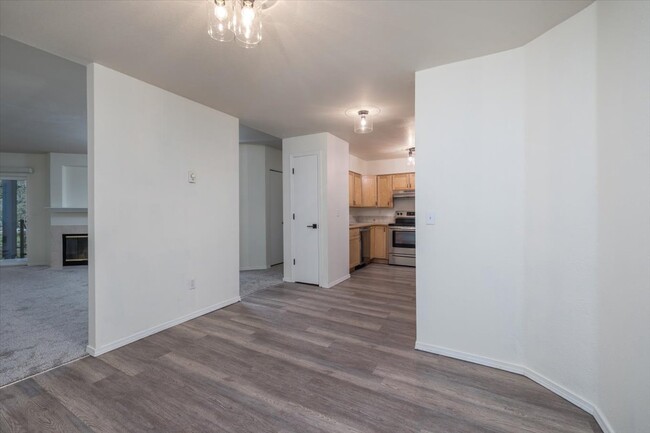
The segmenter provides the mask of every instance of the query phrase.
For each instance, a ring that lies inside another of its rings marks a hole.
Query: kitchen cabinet
[[[360,174],[353,172],[349,172],[349,207],[362,207],[362,177]]]
[[[415,190],[415,173],[400,173],[398,174],[393,174],[392,176],[393,190]]]
[[[359,265],[361,261],[361,243],[360,230],[357,228],[349,230],[349,265],[350,269],[351,269]]]
[[[393,197],[393,191],[404,190],[415,190],[415,173],[404,173],[381,175],[363,175],[350,171],[349,174],[349,207],[376,208],[391,208],[394,206]]]
[[[377,176],[368,176],[364,175],[362,178],[362,207],[377,207]]]
[[[384,208],[393,208],[393,190],[392,175],[381,175],[377,177],[377,207]]]
[[[377,259],[386,260],[388,259],[387,250],[387,226],[372,226],[371,231],[371,259]]]

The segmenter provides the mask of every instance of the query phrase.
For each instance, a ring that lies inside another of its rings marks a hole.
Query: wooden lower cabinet
[[[360,230],[357,228],[349,230],[349,242],[350,246],[349,257],[349,266],[351,269],[359,265],[361,261],[361,245]]]
[[[388,251],[387,226],[383,225],[379,225],[370,227],[370,260],[381,263],[387,263],[388,258],[387,249]],[[361,263],[361,245],[360,228],[349,229],[349,268],[352,270]]]
[[[371,231],[371,259],[388,260],[387,249],[387,226],[372,226]]]

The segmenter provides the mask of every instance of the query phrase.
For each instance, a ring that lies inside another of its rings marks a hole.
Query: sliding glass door
[[[25,179],[15,179],[2,178],[0,181],[0,234],[2,242],[2,260],[10,260],[18,262],[26,260],[27,255],[27,246],[26,241],[27,237],[26,183]]]

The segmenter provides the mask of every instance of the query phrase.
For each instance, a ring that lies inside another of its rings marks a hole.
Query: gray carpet
[[[253,293],[265,288],[266,288],[283,283],[283,263],[264,270],[242,271],[240,273],[240,297],[243,298]]]
[[[76,266],[56,270],[41,266],[35,267],[0,267],[0,385],[7,384],[83,356],[87,345],[88,313],[88,266]]]

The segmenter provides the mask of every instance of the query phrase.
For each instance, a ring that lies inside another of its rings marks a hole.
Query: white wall
[[[87,154],[75,154],[49,153],[50,169],[50,206],[56,208],[68,207],[79,208],[87,207]]]
[[[507,363],[520,363],[518,311],[520,307],[523,276],[524,179],[523,117],[524,113],[524,57],[522,51],[509,51],[416,73],[416,141],[419,167],[426,165],[427,169],[416,171],[417,196],[416,213],[422,216],[429,211],[436,211],[436,225],[424,225],[425,218],[417,218],[417,342],[432,350],[468,353]]]
[[[330,287],[345,279],[349,278],[349,195],[348,191],[349,153],[349,143],[330,134],[327,134],[327,175],[326,179],[327,197],[326,205],[327,219],[327,246],[328,262],[327,266],[328,278],[327,287]]]
[[[524,331],[523,342],[526,366],[584,398],[596,395],[596,348],[597,344],[596,297],[597,199],[596,90],[596,7],[585,10],[530,43],[522,50],[526,57],[526,184],[525,285]]]
[[[349,170],[361,174],[367,174],[367,165],[368,161],[362,159],[351,154],[349,156]]]
[[[646,2],[597,2],[520,49],[416,73],[416,134],[419,167],[426,163],[427,171],[417,171],[418,196],[417,213],[436,212],[435,226],[418,225],[417,323],[418,347],[526,374],[595,415],[605,432],[650,432],[650,372],[650,199],[650,5]],[[513,227],[508,233],[504,221]]]
[[[266,208],[266,146],[256,145],[240,145],[239,150],[240,210],[240,270],[267,269]]]
[[[408,153],[406,151],[403,158],[367,161],[365,174],[372,175],[390,174],[394,173],[415,172],[415,166],[409,166],[407,162]]]
[[[49,242],[50,238],[49,189],[49,167],[47,154],[34,154],[6,153],[2,152],[0,156],[0,175],[5,169],[18,168],[32,168],[34,173],[25,175],[27,182],[26,200],[27,214],[27,251],[28,265],[48,265],[50,261],[50,251]]]
[[[88,207],[88,163],[86,154],[49,153],[49,169],[50,207],[55,208],[79,208],[80,212],[62,212],[52,211],[50,217],[50,226],[79,226],[88,224],[88,217],[86,208]],[[60,251],[52,251],[52,257],[60,255]],[[57,236],[60,230],[56,230]]]
[[[349,167],[351,171],[364,175],[377,175],[398,173],[411,172],[415,172],[415,166],[408,165],[407,160],[408,153],[405,151],[404,158],[400,158],[379,160],[364,160],[351,154],[349,156]]]
[[[598,386],[598,405],[616,432],[622,433],[633,432],[650,432],[650,308],[650,53],[650,2],[599,2],[597,6],[598,18],[598,109],[597,113],[598,173],[598,247],[597,274],[599,303]]]
[[[282,238],[283,237],[281,219],[282,207],[282,186],[272,182],[272,176],[278,176],[281,182],[281,174],[269,172],[271,169],[282,171],[282,152],[278,149],[263,145],[240,144],[240,171],[239,175],[240,181],[240,270],[266,269],[272,265],[281,262]],[[280,216],[272,219],[272,212],[279,212]],[[279,260],[277,253],[280,249]],[[276,224],[277,219],[281,221]]]
[[[290,221],[292,211],[290,181],[290,163],[291,155],[313,153],[319,155],[319,188],[320,212],[319,219],[320,251],[319,286],[330,287],[349,277],[349,233],[348,190],[349,144],[328,133],[315,134],[283,139],[283,195],[284,221]],[[291,224],[284,224],[284,281],[293,281],[291,237]]]
[[[266,165],[265,169],[266,177],[266,238],[267,260],[267,267],[278,264],[283,262],[283,222],[282,159],[282,151],[278,149],[267,146],[265,150],[266,154]]]
[[[238,259],[239,231],[238,200],[238,119],[155,87],[97,64],[88,67],[89,162],[90,276],[89,352],[96,355],[193,317],[237,301],[239,289]],[[197,184],[188,183],[188,170],[197,172]],[[196,289],[189,290],[190,279],[195,279]],[[225,212],[223,203],[230,204]]]

